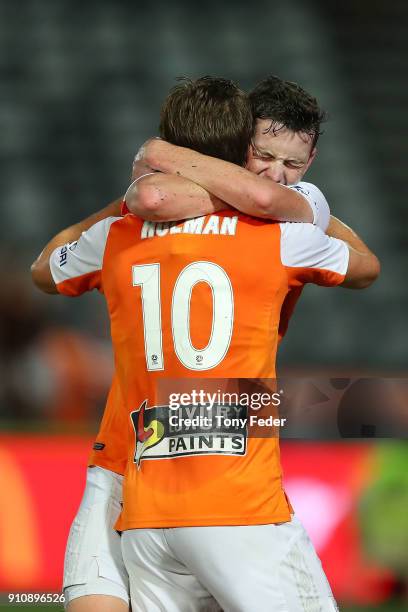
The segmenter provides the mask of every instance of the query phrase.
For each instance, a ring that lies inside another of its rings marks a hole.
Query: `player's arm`
[[[38,257],[31,266],[31,272],[33,281],[36,286],[45,293],[54,294],[58,293],[50,268],[50,257],[56,248],[75,241],[79,239],[81,234],[99,221],[109,217],[115,217],[120,216],[123,199],[121,198],[112,202],[107,206],[101,210],[93,214],[82,221],[67,228],[58,233],[45,247]]]
[[[189,180],[177,175],[167,175],[155,170],[146,163],[145,156],[146,145],[151,141],[147,141],[139,150],[133,162],[132,173],[132,182],[125,195],[125,202],[128,211],[146,220],[157,221],[173,221],[211,214],[220,210],[229,208],[228,204],[224,203],[201,187]]]
[[[128,210],[141,218],[154,221],[172,221],[210,214],[229,208],[234,208],[211,194],[199,185],[181,176],[155,172],[141,177],[135,180],[128,189],[125,197]],[[330,208],[322,192],[313,184],[302,182],[289,188],[299,193],[305,198],[312,212],[314,224],[326,231],[330,216]],[[264,216],[255,214],[254,209],[246,213],[254,216]],[[274,219],[273,213],[269,218]]]
[[[263,218],[300,222],[313,222],[314,218],[310,204],[302,195],[291,189],[260,177],[243,168],[229,162],[207,156],[183,147],[179,147],[158,139],[153,139],[144,145],[143,152],[145,162],[155,170],[168,174],[178,175],[188,179],[199,185],[213,195],[244,213]]]
[[[363,289],[369,287],[378,277],[380,273],[380,262],[376,256],[356,233],[348,226],[332,215],[326,232],[328,236],[344,241],[349,246],[349,259],[347,271],[345,278],[341,286],[354,289]]]
[[[377,277],[379,273],[379,266],[377,258],[371,253],[361,240],[357,236],[350,244],[339,238],[329,236],[323,233],[321,229],[310,224],[285,223],[281,225],[281,250],[282,262],[287,270],[290,289],[297,288],[307,283],[312,283],[324,286],[342,286],[355,289],[362,289],[368,287]]]
[[[125,196],[126,204],[130,212],[144,219],[154,221],[173,221],[211,214],[230,207],[200,186],[180,176],[157,172],[145,176],[133,182],[130,186]]]

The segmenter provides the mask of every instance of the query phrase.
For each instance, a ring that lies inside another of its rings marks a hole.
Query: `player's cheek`
[[[250,152],[247,159],[246,168],[247,169],[252,172],[256,172],[257,164],[258,160],[256,160],[253,156],[251,150]]]
[[[291,169],[286,169],[285,174],[286,181],[286,185],[292,185],[296,184],[302,180],[303,176],[303,172],[299,170]]]
[[[248,161],[247,168],[247,169],[256,174],[261,174],[261,173],[266,171],[267,169],[267,165],[263,162],[259,160],[252,158],[252,159]]]

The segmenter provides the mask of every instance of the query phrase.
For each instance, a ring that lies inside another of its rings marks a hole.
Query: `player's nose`
[[[282,165],[278,164],[273,164],[269,165],[264,174],[266,177],[272,180],[277,183],[286,184],[284,169]]]

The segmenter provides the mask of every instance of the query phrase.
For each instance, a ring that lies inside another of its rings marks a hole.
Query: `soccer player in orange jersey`
[[[324,196],[315,185],[304,182],[303,178],[317,154],[317,142],[320,135],[321,124],[325,119],[325,112],[321,110],[316,99],[297,84],[272,75],[259,83],[249,94],[255,126],[245,170],[220,159],[203,155],[190,149],[186,140],[178,139],[179,147],[164,140],[152,139],[142,147],[134,162],[134,182],[126,193],[127,209],[145,219],[166,222],[214,212],[225,209],[229,205],[254,216],[279,220],[311,221],[330,236],[353,242],[356,238],[353,231],[338,219],[330,215],[330,209]],[[302,291],[302,286],[291,289],[282,306],[279,333],[281,339],[286,331],[291,316]],[[285,200],[278,200],[275,183],[290,186],[304,196],[310,208],[300,201],[288,212]],[[360,240],[357,247],[371,255],[371,251]],[[261,178],[271,179],[264,182]]]
[[[200,610],[214,598],[227,610],[301,610],[303,600],[327,610],[334,609],[334,603],[315,554],[299,523],[293,518],[282,488],[277,439],[219,440],[215,454],[204,452],[199,443],[180,453],[168,426],[169,410],[157,405],[156,382],[167,376],[183,377],[196,376],[273,377],[281,306],[290,289],[311,282],[324,285],[368,286],[379,272],[376,258],[361,250],[357,237],[353,246],[325,236],[316,226],[301,224],[272,224],[228,211],[166,228],[148,225],[136,217],[108,218],[93,227],[76,242],[57,249],[50,257],[51,273],[40,281],[47,290],[76,295],[93,288],[103,290],[109,306],[117,372],[128,421],[129,448],[122,520],[124,555],[131,578],[132,602],[136,609]],[[174,91],[178,109],[185,96],[189,103],[174,117],[171,102],[164,114],[171,131],[187,125],[197,127],[197,119],[203,117],[203,130],[197,132],[196,148],[202,151],[202,143],[214,145],[219,132],[224,160],[243,163],[239,147],[231,144],[231,123],[219,121],[227,99],[242,111],[234,116],[235,133],[245,141],[246,125],[244,100],[226,82],[206,80]],[[203,106],[203,91],[222,106]],[[201,285],[211,288],[213,308],[208,308],[208,295]],[[189,316],[190,308],[200,315],[200,324]],[[213,331],[209,339],[202,336],[202,326]],[[247,579],[235,583],[237,570]],[[240,257],[248,249],[252,257]]]
[[[127,423],[118,410],[121,401],[119,387],[115,378],[108,399],[106,408],[94,447],[90,455],[86,486],[82,502],[71,529],[66,552],[64,578],[64,591],[69,612],[87,612],[92,609],[103,610],[105,606],[112,612],[120,612],[128,607],[128,584],[126,571],[121,556],[119,536],[112,528],[120,508],[121,492],[121,481],[126,465],[126,438],[122,435]],[[265,203],[259,201],[256,207],[250,198],[247,204],[249,213],[275,218],[282,213],[282,204],[287,207],[286,219],[312,220],[324,229],[327,224],[328,208],[323,196],[314,188],[313,198],[308,197],[305,203],[298,199],[292,200],[289,207],[287,201],[275,198],[280,192],[273,191],[265,210]],[[122,199],[114,202],[98,213],[62,232],[46,247],[40,258],[33,267],[35,279],[41,280],[41,264],[56,245],[75,240],[94,223],[106,217],[120,215],[122,207]],[[312,123],[317,130],[321,114],[316,104],[312,104],[306,110],[304,118],[298,127],[306,130]],[[201,213],[195,209],[198,200],[189,198],[192,210],[184,213],[187,218]],[[140,161],[134,171],[144,174],[151,169]],[[293,110],[299,112],[306,104],[299,95]],[[269,91],[269,97],[281,97],[277,91]],[[181,206],[185,198],[178,198],[174,204]],[[302,144],[303,139],[295,139],[298,146]],[[255,191],[253,201],[259,197]],[[294,213],[295,204],[299,209]]]

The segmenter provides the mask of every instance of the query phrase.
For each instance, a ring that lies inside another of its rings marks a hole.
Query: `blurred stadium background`
[[[83,487],[87,453],[102,410],[112,368],[107,318],[101,296],[87,296],[77,301],[41,296],[31,285],[28,267],[52,234],[95,211],[125,191],[134,154],[145,139],[157,133],[160,103],[177,76],[217,75],[232,78],[247,90],[270,73],[298,82],[317,97],[330,116],[319,145],[319,155],[307,177],[327,195],[333,212],[359,232],[382,260],[382,276],[375,286],[364,292],[305,290],[279,357],[281,372],[330,376],[407,376],[408,332],[407,241],[406,164],[408,157],[407,85],[408,41],[408,4],[403,0],[311,0],[199,3],[155,1],[151,6],[123,0],[9,2],[0,0],[0,139],[2,212],[0,258],[0,592],[59,591],[64,542]],[[318,443],[284,442],[282,453],[288,489],[317,546],[337,596],[347,610],[402,610],[407,603],[408,533],[407,447],[405,441]]]

